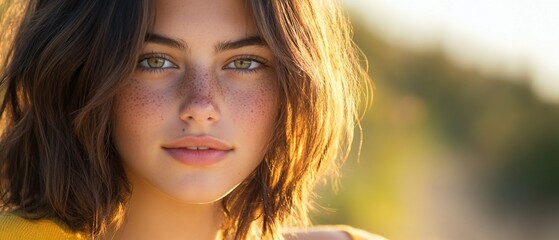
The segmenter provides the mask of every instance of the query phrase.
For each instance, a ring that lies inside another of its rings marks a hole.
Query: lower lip
[[[165,148],[165,150],[171,157],[180,162],[187,165],[196,166],[206,166],[214,164],[224,159],[229,154],[231,150],[215,150],[211,149],[205,150],[191,150],[184,148]]]

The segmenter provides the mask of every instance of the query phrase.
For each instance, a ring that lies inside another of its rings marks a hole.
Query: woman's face
[[[232,190],[255,169],[262,160],[274,127],[278,110],[278,93],[273,65],[274,59],[269,48],[260,37],[248,6],[241,0],[157,0],[156,5],[156,19],[131,80],[117,96],[113,138],[135,192],[144,189],[158,194],[162,193],[189,203],[206,203],[218,200]]]

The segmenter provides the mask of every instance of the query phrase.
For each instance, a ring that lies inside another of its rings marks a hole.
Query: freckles
[[[123,124],[132,124],[138,126],[138,128],[142,128],[148,125],[154,124],[156,121],[165,119],[165,117],[162,110],[164,106],[170,103],[170,99],[166,98],[164,92],[157,91],[142,83],[137,80],[133,80],[131,84],[124,89],[120,94],[118,104],[118,110],[124,118],[126,122]]]
[[[259,83],[246,89],[238,90],[231,93],[231,101],[229,101],[230,109],[231,109],[234,121],[247,126],[252,126],[245,129],[247,133],[251,132],[253,126],[262,126],[271,124],[278,108],[277,103],[277,90],[274,84],[270,83],[276,79],[259,79]]]
[[[177,89],[175,98],[181,98],[187,95],[189,91],[190,90],[196,87],[194,80],[194,75],[195,73],[193,68],[189,67],[188,68],[187,67],[184,75],[183,75],[179,81],[178,87]]]
[[[222,85],[218,83],[217,77],[215,72],[209,72],[203,69],[199,69],[191,67],[188,67],[185,72],[185,74],[181,79],[178,85],[178,89],[175,97],[178,99],[183,99],[187,97],[190,103],[198,104],[199,103],[203,103],[203,101],[211,101],[212,97],[219,96],[224,97],[224,89]]]

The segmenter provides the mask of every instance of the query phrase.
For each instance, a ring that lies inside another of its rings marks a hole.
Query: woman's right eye
[[[151,57],[146,57],[140,60],[138,64],[138,67],[144,70],[161,70],[171,68],[177,68],[177,66],[169,60],[167,58],[158,56],[149,56]]]

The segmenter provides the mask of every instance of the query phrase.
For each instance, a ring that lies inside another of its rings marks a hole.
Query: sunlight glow
[[[534,78],[534,87],[543,99],[559,101],[559,43],[559,7],[559,2],[552,0],[436,0],[344,0],[344,4],[352,11],[357,12],[373,29],[378,30],[385,38],[403,45],[419,49],[441,48],[460,63],[469,67],[473,66],[489,72],[502,72],[510,74],[524,74]]]

